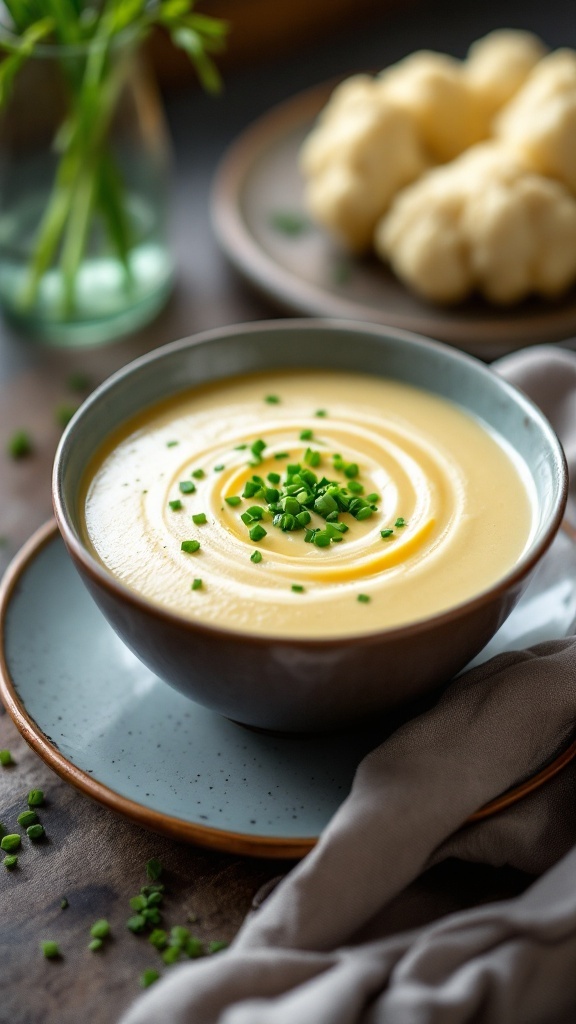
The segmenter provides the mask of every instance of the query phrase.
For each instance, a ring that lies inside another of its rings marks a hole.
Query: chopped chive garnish
[[[146,876],[150,882],[157,882],[161,875],[163,870],[162,864],[158,858],[153,857],[146,862]]]
[[[387,539],[393,536],[394,532],[393,529],[389,528],[380,531],[381,536],[383,539]]]
[[[139,983],[142,988],[146,988],[148,987],[158,980],[160,976],[159,972],[151,968],[147,968],[140,976]]]
[[[317,417],[323,418],[327,416],[328,415],[327,410],[323,409],[319,409],[315,411],[314,415]]]
[[[234,450],[238,451],[242,451],[247,449],[248,445],[246,444],[241,444],[237,446],[235,446]]]
[[[304,461],[309,465],[315,468],[319,466],[321,461],[321,456],[320,452],[308,448],[304,456]]]
[[[165,948],[168,943],[168,937],[166,931],[155,927],[147,939],[156,949],[161,950]]]
[[[191,590],[195,591],[201,589],[203,585],[203,582],[201,578],[195,578],[192,583],[191,586]]]
[[[38,789],[33,789],[28,793],[27,800],[28,805],[30,808],[33,807],[42,806],[44,803],[44,794],[42,790]]]
[[[14,762],[11,753],[8,749],[0,750],[0,765],[3,767],[11,766]]]
[[[291,586],[291,590],[296,593],[303,593],[305,590],[304,586],[296,584],[292,584]]]
[[[202,512],[203,513],[192,514],[192,520],[195,525],[203,525],[207,523],[207,519],[206,514]]]
[[[262,561],[262,555],[260,551],[256,550],[251,554],[250,559],[253,563],[258,563]]]
[[[241,502],[241,498],[238,496],[230,496],[225,498],[227,504],[233,507],[239,505]]]
[[[288,211],[278,210],[271,213],[269,218],[271,227],[285,235],[292,237],[297,237],[310,229],[310,222],[304,215],[297,211]]]
[[[89,942],[88,947],[89,951],[94,952],[98,951],[103,948],[104,943],[102,939],[98,938],[94,938]]]
[[[376,493],[372,493],[366,496],[366,500],[372,503],[379,501],[379,495]]]
[[[31,455],[33,451],[33,444],[29,433],[24,430],[18,430],[9,439],[7,445],[7,453],[13,459],[17,460]]]
[[[279,404],[281,400],[279,396],[271,394],[266,396],[265,397],[265,401],[269,404]]]
[[[224,470],[225,469],[225,465],[223,464],[219,464],[215,466],[214,467],[214,472],[219,472]]]
[[[217,953],[227,948],[228,948],[228,943],[222,940],[215,940],[208,943],[207,950],[208,954],[212,955]]]
[[[204,470],[200,468],[199,468],[195,470],[194,470],[191,475],[196,479],[200,479],[204,478],[205,474]]]
[[[364,489],[362,485],[357,481],[352,479],[347,484],[347,489],[352,493],[357,495],[359,494],[363,494]]]
[[[55,410],[54,417],[57,425],[63,428],[67,426],[75,414],[79,407],[77,405],[61,404]]]
[[[404,518],[399,516],[395,522],[395,527],[400,528],[405,527],[407,524]]]
[[[3,837],[0,842],[0,847],[4,852],[11,853],[20,847],[21,843],[21,836],[18,834],[8,834]]]
[[[172,440],[167,442],[166,443],[166,447],[169,448],[179,445],[179,441],[177,440]]]
[[[64,897],[61,901],[60,904],[60,908],[63,910],[68,908],[69,904],[68,900]]]
[[[29,825],[29,827],[26,830],[28,836],[31,841],[35,842],[40,840],[44,837],[45,833],[44,827],[40,823]]]
[[[280,483],[281,479],[281,475],[277,473],[273,472],[270,472],[267,476],[267,478],[271,483],[276,484]]]
[[[184,494],[188,494],[195,493],[196,489],[196,486],[193,481],[189,480],[179,481],[179,490]]]
[[[135,914],[126,921],[126,927],[135,934],[140,934],[146,929],[146,919],[140,914]]]
[[[254,457],[258,462],[262,462],[262,453],[266,447],[266,442],[261,439],[257,439],[250,447],[250,449]]]
[[[289,458],[289,453],[285,452],[279,452],[274,455],[274,458],[278,460],[282,459]]]
[[[55,941],[46,940],[40,943],[40,947],[41,951],[46,958],[50,959],[54,959],[60,957],[60,953],[58,945]]]
[[[177,962],[180,958],[182,951],[181,947],[177,946],[170,946],[162,952],[162,959],[165,964],[169,965]]]
[[[36,813],[31,810],[22,812],[17,818],[17,821],[20,826],[24,828],[27,828],[32,825],[38,823],[38,817]]]
[[[310,429],[304,429],[300,434],[300,440],[306,441],[311,440],[312,440],[313,436],[313,431]]]
[[[369,603],[371,599],[370,596],[362,593],[357,595],[357,600],[362,603]]]
[[[250,539],[255,542],[257,542],[264,538],[267,534],[267,532],[258,522],[249,532]]]
[[[176,511],[181,510],[183,507],[182,501],[179,499],[175,499],[168,502],[169,506],[171,510]]]
[[[248,498],[253,497],[261,491],[263,486],[254,480],[248,480],[245,484],[244,490],[241,497]]]
[[[100,939],[106,938],[110,933],[110,923],[105,919],[99,919],[90,927],[90,934],[93,938]]]
[[[18,856],[14,854],[8,854],[3,861],[4,866],[9,870],[11,870],[17,866],[18,860]]]
[[[200,542],[197,540],[186,540],[181,542],[181,549],[183,552],[192,554],[198,551],[200,547]]]

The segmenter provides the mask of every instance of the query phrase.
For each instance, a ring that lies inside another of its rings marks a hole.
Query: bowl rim
[[[69,553],[91,580],[111,595],[139,611],[161,620],[164,624],[215,639],[242,641],[261,647],[276,645],[311,650],[398,641],[457,621],[500,597],[528,575],[550,546],[562,522],[568,496],[568,468],[565,454],[559,438],[543,412],[524,392],[497,374],[476,357],[443,343],[403,329],[347,319],[286,317],[282,319],[260,320],[227,325],[192,334],[156,348],[129,362],[107,378],[89,395],[76,412],[65,429],[55,455],[52,478],[52,502],[57,524]],[[397,626],[340,636],[303,637],[253,632],[196,620],[161,606],[141,595],[114,577],[112,573],[90,553],[78,537],[72,525],[63,491],[63,468],[67,453],[73,443],[75,428],[87,410],[96,405],[107,392],[139,370],[178,351],[201,346],[228,337],[299,329],[358,333],[408,342],[417,346],[435,350],[458,364],[474,364],[476,371],[498,381],[498,386],[535,419],[547,440],[558,471],[559,487],[555,510],[537,542],[533,542],[508,572],[478,594],[443,611]]]

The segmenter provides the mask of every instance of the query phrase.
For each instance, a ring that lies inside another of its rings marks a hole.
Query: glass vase
[[[5,315],[25,332],[46,343],[70,347],[103,343],[142,326],[160,310],[170,291],[174,271],[167,244],[167,212],[169,149],[166,130],[155,84],[144,67],[134,41],[128,35],[103,54],[87,47],[40,46],[17,74],[0,119],[0,305]]]

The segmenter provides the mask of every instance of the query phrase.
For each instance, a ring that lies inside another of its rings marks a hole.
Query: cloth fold
[[[576,637],[542,643],[529,650],[501,655],[454,680],[433,708],[408,722],[361,762],[351,792],[323,833],[317,846],[277,887],[245,923],[230,950],[212,959],[174,968],[127,1012],[121,1024],[295,1024],[563,1024],[576,1019],[576,769],[573,764],[539,791],[492,818],[467,825],[470,815],[485,803],[534,773],[570,739],[576,724]],[[422,874],[453,859],[511,866],[542,877],[518,897],[461,911],[407,930],[396,928],[399,904]],[[502,360],[497,368],[540,403],[560,432],[576,475],[576,354],[540,346]]]

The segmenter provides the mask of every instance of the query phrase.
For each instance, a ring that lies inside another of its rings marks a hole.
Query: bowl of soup
[[[257,728],[296,732],[349,728],[411,702],[448,682],[489,640],[513,608],[560,525],[566,501],[567,475],[563,451],[549,423],[526,397],[473,357],[433,341],[380,326],[350,322],[289,319],[226,327],[167,345],[129,364],[102,384],[80,408],[62,437],[54,467],[54,508],[64,542],[91,595],[122,640],[157,675],[192,699],[238,722]]]

